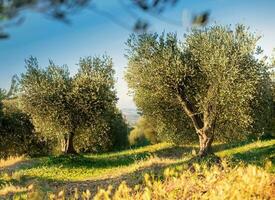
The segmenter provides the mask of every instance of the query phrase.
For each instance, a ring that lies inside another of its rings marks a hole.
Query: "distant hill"
[[[122,108],[121,110],[123,114],[126,118],[128,122],[130,125],[134,125],[137,121],[140,115],[138,114],[136,109],[130,108]]]

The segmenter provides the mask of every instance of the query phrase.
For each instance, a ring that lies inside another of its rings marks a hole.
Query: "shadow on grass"
[[[124,174],[114,178],[108,178],[100,180],[86,181],[77,181],[53,182],[50,184],[56,188],[62,187],[66,189],[69,193],[73,191],[73,189],[77,187],[82,189],[83,191],[88,189],[92,192],[96,192],[99,187],[107,189],[108,185],[112,184],[116,189],[122,181],[127,181],[127,185],[132,187],[137,184],[141,184],[143,181],[143,175],[146,173],[152,173],[156,175],[161,177],[165,168],[170,167],[177,167],[188,166],[193,158],[187,160],[176,163],[164,164],[153,164],[147,167],[142,167],[136,171]],[[264,147],[257,147],[245,152],[232,154],[230,158],[233,164],[237,164],[241,162],[245,164],[249,164],[256,165],[262,167],[267,159],[272,161],[273,165],[275,161],[275,145],[271,145]],[[168,147],[170,148],[165,149],[155,152],[157,154],[166,158],[176,158],[182,156],[182,153],[186,153],[194,148]],[[244,142],[237,144],[225,145],[222,149],[219,145],[219,151],[238,147],[252,142]],[[178,152],[175,154],[173,153]]]
[[[31,164],[22,165],[19,167],[13,167],[15,172],[18,169],[31,169],[43,167],[58,167],[70,169],[72,168],[93,169],[104,169],[117,167],[128,166],[136,162],[136,161],[145,160],[149,159],[152,156],[156,156],[162,159],[179,159],[186,155],[190,155],[193,149],[198,153],[198,147],[194,146],[169,146],[169,147],[151,152],[148,149],[143,151],[136,152],[132,154],[113,154],[109,157],[110,156],[101,156],[100,154],[96,156],[82,155],[71,155],[51,156],[38,159]],[[268,153],[274,153],[274,146],[275,145],[263,148],[257,148],[248,152],[242,153],[233,154],[234,159],[242,160],[249,163],[260,163],[265,158],[266,158]],[[233,148],[247,144],[252,143],[252,141],[249,142],[245,141],[237,143],[229,144],[219,144],[213,145],[213,151],[216,153],[220,151]]]
[[[244,163],[245,164],[251,164],[256,165],[262,167],[264,166],[266,161],[270,160],[274,166],[275,162],[275,145],[271,145],[271,146],[262,147],[254,148],[248,151],[240,153],[236,153],[231,155],[232,162],[236,164],[240,162],[240,161]]]
[[[61,156],[51,157],[47,158],[47,161],[43,163],[40,163],[40,165],[45,166],[62,166],[62,168],[111,168],[121,166],[125,166],[129,165],[133,163],[137,160],[140,160],[148,158],[151,155],[147,152],[143,152],[137,154],[124,156],[120,156],[109,158],[102,158],[98,157],[92,158],[84,156],[86,155],[68,156]]]
[[[192,154],[192,150],[194,150],[198,151],[198,149],[197,147],[187,146],[173,146],[165,149],[159,150],[153,153],[158,157],[161,158],[178,159],[182,158],[183,156],[187,154],[188,155]]]
[[[133,187],[138,184],[144,184],[144,175],[147,173],[155,176],[160,180],[164,178],[163,175],[164,170],[168,167],[181,167],[185,165],[187,170],[189,160],[179,162],[175,163],[154,163],[148,166],[144,166],[134,171],[124,173],[120,175],[106,178],[101,178],[90,180],[77,181],[63,180],[54,180],[45,178],[37,177],[26,176],[25,178],[29,180],[35,180],[38,185],[42,186],[47,185],[48,188],[51,188],[47,191],[56,192],[61,190],[64,190],[66,194],[73,194],[76,187],[80,193],[88,189],[93,194],[97,193],[99,188],[107,189],[110,184],[116,190],[120,184],[124,181],[126,182],[128,186]]]
[[[163,174],[164,170],[168,167],[174,167],[181,166],[186,163],[186,165],[188,161],[182,161],[182,162],[170,164],[159,164],[155,163],[151,165],[146,167],[142,167],[139,169],[132,172],[125,173],[122,175],[115,177],[95,180],[79,181],[72,181],[56,182],[52,182],[48,184],[53,188],[65,188],[69,193],[73,191],[74,191],[75,188],[80,188],[83,192],[87,189],[89,189],[92,193],[96,193],[98,190],[98,188],[102,188],[107,189],[110,184],[115,189],[124,181],[126,182],[128,186],[133,187],[138,184],[143,184],[144,182],[144,174],[148,173],[149,174],[153,174],[160,179],[161,178],[163,178]]]
[[[198,146],[170,146],[163,149],[157,150],[150,152],[150,149],[146,149],[142,151],[135,152],[131,154],[124,153],[116,152],[111,152],[111,156],[103,156],[100,154],[93,156],[83,154],[85,155],[69,156],[70,155],[52,156],[44,157],[40,159],[35,159],[35,162],[23,164],[12,166],[7,169],[2,171],[15,171],[19,169],[30,169],[44,167],[59,167],[71,169],[71,168],[98,169],[111,168],[131,165],[137,161],[148,159],[151,155],[156,156],[162,159],[179,159],[186,155],[190,155],[193,149],[198,153]],[[251,143],[252,141],[248,142],[248,141],[230,144],[214,144],[213,147],[214,152],[218,152],[227,149],[233,148],[247,144]],[[140,148],[136,148],[137,150]]]
[[[193,149],[197,149],[192,147],[176,146],[172,146],[174,147],[169,147],[165,149],[157,150],[153,152],[148,151],[140,152],[128,155],[122,154],[124,155],[115,155],[108,157],[100,157],[100,155],[97,157],[91,157],[83,155],[71,155],[51,156],[41,159],[41,161],[35,163],[31,166],[23,166],[19,169],[28,169],[44,167],[59,167],[71,169],[72,168],[96,169],[101,168],[111,168],[125,166],[129,166],[137,161],[146,160],[152,156],[156,156],[160,158],[178,159],[182,158],[183,154],[190,154]]]
[[[214,154],[215,153],[218,153],[216,152],[227,150],[238,147],[250,144],[256,142],[252,140],[247,140],[245,141],[236,142],[232,143],[228,143],[214,144],[212,146]]]
[[[27,181],[21,182],[14,182],[13,184],[11,180],[6,183],[8,184],[12,184],[17,187],[27,187],[31,184],[35,183],[35,187],[39,188],[44,187],[48,188],[43,190],[46,192],[53,192],[55,193],[63,189],[67,195],[75,193],[75,188],[78,188],[78,191],[81,193],[88,189],[93,194],[97,193],[99,188],[107,189],[110,184],[115,190],[122,183],[120,182],[126,181],[127,185],[131,187],[135,186],[135,185],[144,183],[144,173],[154,174],[156,176],[161,177],[165,168],[170,167],[174,167],[182,165],[188,161],[183,161],[176,164],[163,164],[155,163],[149,166],[143,167],[139,169],[132,172],[124,173],[122,175],[100,179],[77,181],[67,181],[55,180],[39,177],[25,175],[24,178]],[[3,195],[6,197],[15,197],[12,195],[18,195],[18,192],[12,192],[7,195]],[[1,200],[1,194],[0,197]]]

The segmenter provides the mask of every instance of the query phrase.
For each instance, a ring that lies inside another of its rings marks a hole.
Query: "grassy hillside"
[[[118,152],[102,154],[88,154],[76,156],[56,156],[22,160],[22,159],[15,163],[8,160],[9,166],[4,162],[0,163],[0,197],[4,199],[15,195],[27,198],[27,194],[31,191],[39,191],[39,196],[54,194],[62,190],[68,195],[74,195],[78,194],[89,195],[90,191],[93,197],[100,187],[106,189],[99,192],[98,195],[115,195],[114,190],[119,187],[120,192],[126,192],[129,199],[145,199],[138,196],[128,196],[131,195],[146,195],[144,188],[148,188],[148,181],[151,180],[151,185],[148,190],[154,191],[157,187],[167,194],[167,184],[182,185],[177,182],[183,178],[190,183],[191,179],[196,182],[192,185],[194,190],[201,191],[201,188],[196,184],[208,183],[215,184],[210,182],[216,180],[215,185],[219,181],[229,180],[231,176],[236,178],[235,182],[240,182],[245,186],[245,181],[249,181],[252,185],[259,181],[263,184],[263,188],[267,196],[270,189],[266,188],[265,183],[268,183],[271,188],[271,183],[275,181],[273,174],[275,171],[275,140],[259,141],[250,143],[246,142],[234,144],[218,144],[214,145],[215,154],[222,158],[222,162],[217,169],[204,168],[209,161],[205,160],[204,163],[194,164],[197,161],[193,159],[195,153],[198,149],[197,146],[175,146],[171,144],[164,143]],[[265,177],[265,179],[257,179],[257,176],[252,175],[245,180],[240,179],[242,173],[255,173],[255,169],[258,174],[262,174],[258,178]],[[182,196],[183,188],[169,188],[173,191],[181,191],[180,195]],[[150,196],[146,199],[160,199],[165,197]],[[178,192],[174,193],[172,192],[175,196],[168,198],[177,199]],[[198,178],[198,174],[206,177],[205,180]],[[261,200],[261,191],[257,191],[257,195]],[[109,185],[113,185],[113,189],[107,189]],[[192,190],[191,184],[186,194]],[[130,192],[132,188],[137,188],[135,192]],[[214,197],[209,194],[205,192],[208,197]],[[120,185],[124,180],[127,184],[127,187],[124,183]],[[88,190],[88,194],[81,192]],[[173,179],[167,179],[167,177],[173,177]],[[77,187],[79,192],[75,192]],[[225,181],[219,184],[225,184]],[[100,199],[109,199],[104,197]],[[152,186],[157,183],[157,186]]]

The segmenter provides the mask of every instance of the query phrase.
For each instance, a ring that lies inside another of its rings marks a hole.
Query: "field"
[[[215,144],[213,149],[216,155],[221,158],[221,162],[217,163],[216,157],[206,159],[202,161],[194,160],[194,155],[198,148],[197,146],[176,146],[168,143],[164,143],[137,148],[118,152],[99,154],[86,154],[75,156],[52,156],[32,159],[28,158],[12,158],[7,161],[0,161],[0,199],[14,198],[15,199],[37,199],[50,198],[57,199],[61,199],[65,196],[78,197],[83,199],[93,197],[97,194],[96,199],[107,199],[113,196],[113,199],[160,199],[164,198],[177,199],[179,194],[183,200],[185,195],[190,198],[197,198],[193,196],[196,192],[198,199],[204,195],[205,199],[210,199],[218,195],[217,191],[224,192],[224,199],[231,199],[225,195],[229,194],[231,190],[238,193],[236,197],[241,198],[240,194],[244,193],[246,198],[270,199],[274,198],[273,194],[275,185],[275,180],[274,176],[275,168],[275,140],[268,140],[266,141],[246,142],[231,144]],[[202,189],[202,183],[211,189]],[[244,190],[232,190],[244,186]],[[239,181],[234,181],[231,177],[235,177]],[[214,162],[218,164],[211,167]],[[244,174],[246,179],[242,181]],[[153,191],[159,191],[155,195]],[[170,186],[174,184],[177,188]],[[164,196],[169,194],[174,196]],[[250,184],[249,188],[245,187]],[[194,180],[194,184],[190,183]],[[107,186],[112,185],[112,188]]]

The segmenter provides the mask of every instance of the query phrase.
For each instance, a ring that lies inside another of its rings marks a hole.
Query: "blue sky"
[[[29,12],[25,13],[26,20],[22,25],[7,29],[11,36],[9,40],[0,40],[0,88],[8,88],[12,75],[24,72],[24,60],[32,55],[38,58],[40,65],[43,67],[47,66],[49,58],[59,65],[67,64],[72,74],[76,72],[77,68],[76,64],[80,57],[107,54],[113,58],[117,82],[116,86],[119,99],[118,106],[121,108],[135,108],[132,98],[127,93],[127,85],[123,79],[123,75],[127,64],[127,60],[124,56],[126,46],[124,44],[131,32],[130,29],[118,25],[106,17],[99,15],[88,9],[69,17],[71,21],[70,25],[65,24],[48,18],[43,15]],[[219,24],[231,24],[242,23],[250,27],[252,31],[262,36],[259,45],[263,48],[266,55],[270,55],[272,50],[275,46],[275,1],[271,0],[179,0],[177,6],[165,11],[164,16],[168,19],[181,22],[183,25],[175,25],[145,14],[137,10],[131,9],[137,15],[142,16],[150,20],[151,25],[151,31],[160,32],[177,32],[180,38],[190,29],[190,21],[192,14],[201,12],[207,10],[211,12],[209,25],[216,23]],[[132,16],[119,1],[125,2],[126,6],[131,0],[93,0],[98,8],[112,14],[112,19],[121,22],[127,26],[132,26],[135,20]]]

